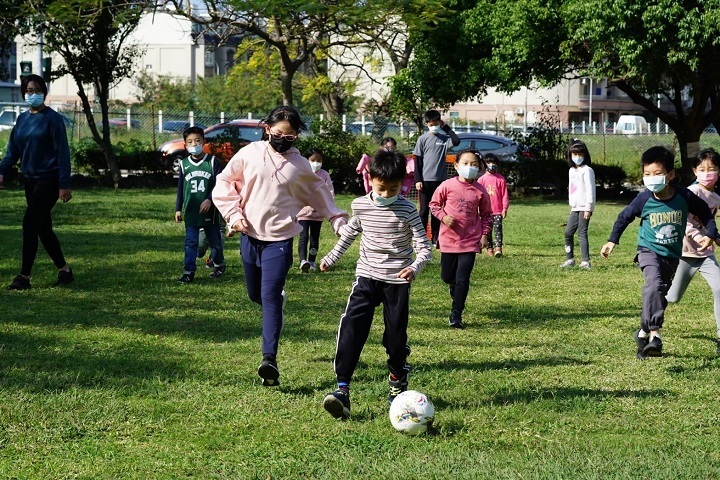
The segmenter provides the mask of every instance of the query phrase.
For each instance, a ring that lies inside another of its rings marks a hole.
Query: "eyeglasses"
[[[28,94],[44,94],[44,92],[43,91],[38,89],[29,88],[24,91]]]
[[[298,137],[298,135],[297,134],[293,135],[284,135],[280,133],[275,133],[271,131],[270,130],[270,134],[274,139],[279,140],[283,139],[284,140],[291,142],[295,141]]]

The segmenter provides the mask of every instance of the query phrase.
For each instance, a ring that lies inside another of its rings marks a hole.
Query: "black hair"
[[[484,155],[484,159],[486,163],[493,163],[498,164],[500,161],[498,157],[494,154],[490,153],[488,153]]]
[[[397,145],[397,141],[392,137],[386,137],[381,140],[380,145],[383,146],[387,143],[389,142],[393,144],[396,149]]]
[[[435,110],[429,110],[424,113],[424,120],[426,123],[432,121],[437,121],[441,120],[441,116],[439,111]]]
[[[24,96],[27,90],[29,82],[34,82],[43,93],[44,96],[47,96],[48,90],[47,85],[44,79],[41,76],[34,74],[22,77],[20,86],[21,94]]]
[[[567,162],[569,167],[577,167],[581,165],[591,166],[591,157],[587,147],[585,143],[578,139],[571,139],[567,152]],[[572,153],[579,154],[583,156],[583,161],[580,165],[576,165],[572,160]]]
[[[314,148],[315,147],[308,149],[308,150],[305,155],[305,158],[309,159],[313,154],[320,156],[322,163],[325,159],[325,156],[323,152],[318,148]]]
[[[669,173],[675,170],[674,162],[674,153],[666,147],[660,146],[655,146],[645,151],[641,157],[641,165],[644,166],[659,163],[663,165],[668,174]]]
[[[462,155],[468,153],[473,154],[477,158],[480,169],[486,169],[487,165],[482,153],[479,150],[471,148],[467,148],[458,152],[455,159],[455,163],[459,162]]]
[[[697,168],[702,162],[706,160],[710,160],[712,164],[720,170],[720,155],[715,149],[711,148],[707,148],[698,153],[698,155],[693,159],[693,163],[692,168]]]
[[[401,182],[406,178],[407,159],[401,152],[395,151],[390,152],[384,149],[379,149],[375,154],[369,166],[369,174],[370,178],[375,178],[384,182],[396,181]]]
[[[204,139],[205,141],[204,131],[203,129],[197,126],[193,126],[186,128],[183,132],[183,138],[186,142],[188,136],[191,134],[199,134],[204,142]]]
[[[270,112],[267,117],[261,120],[261,123],[270,127],[282,121],[287,121],[295,131],[300,132],[308,129],[297,110],[292,107],[286,105],[277,107]],[[262,140],[268,140],[269,138],[266,131],[263,129]]]

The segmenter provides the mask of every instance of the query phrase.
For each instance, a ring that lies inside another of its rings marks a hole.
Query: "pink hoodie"
[[[348,214],[335,206],[333,196],[323,180],[314,173],[307,159],[301,156],[295,147],[282,154],[272,149],[267,141],[255,141],[244,147],[233,156],[223,171],[218,175],[212,194],[213,202],[230,227],[243,218],[249,223],[248,235],[259,240],[268,241],[286,240],[299,234],[303,230],[295,218],[304,206],[309,205],[331,221],[336,234],[347,222]]]
[[[502,175],[490,172],[486,172],[485,174],[478,178],[477,182],[484,186],[488,193],[493,215],[499,215],[508,210],[509,206],[509,197],[506,180]]]

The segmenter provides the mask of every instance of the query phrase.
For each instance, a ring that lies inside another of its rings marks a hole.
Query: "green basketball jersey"
[[[210,193],[215,184],[214,168],[217,161],[216,157],[205,154],[201,160],[195,160],[190,156],[183,159],[180,163],[180,173],[183,177],[183,203],[182,207],[183,217],[186,225],[200,227],[210,224],[214,224],[218,223],[218,213],[214,205],[207,212],[200,214],[200,204],[210,197]]]

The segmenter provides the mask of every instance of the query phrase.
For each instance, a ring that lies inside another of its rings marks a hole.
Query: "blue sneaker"
[[[350,407],[349,392],[339,388],[333,392],[329,393],[324,397],[323,404],[323,408],[335,418],[338,419],[346,420],[350,418]]]

